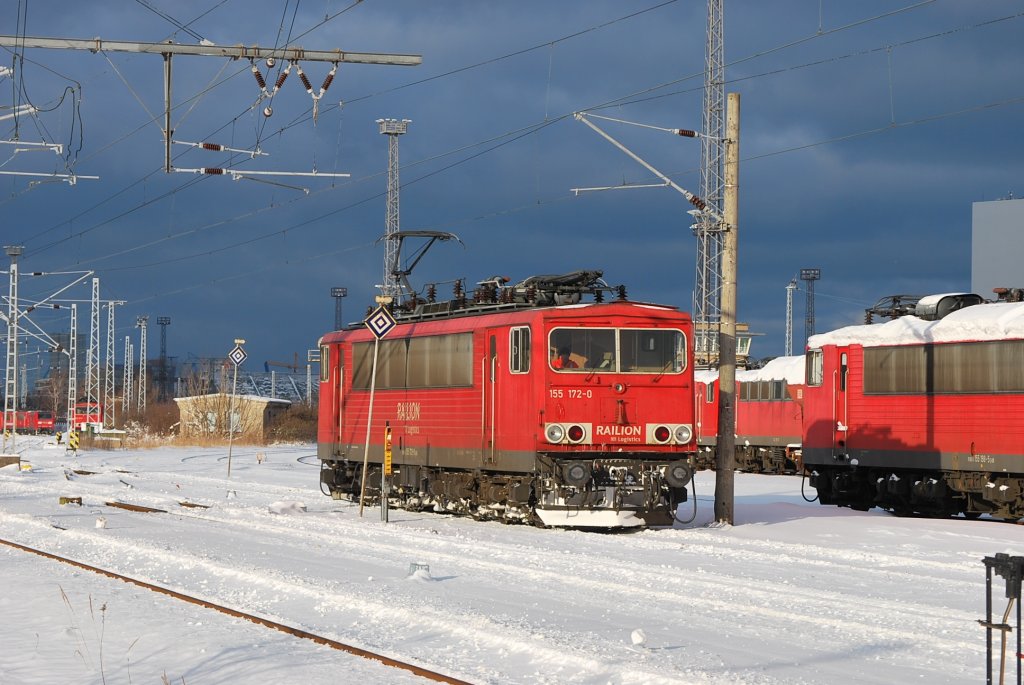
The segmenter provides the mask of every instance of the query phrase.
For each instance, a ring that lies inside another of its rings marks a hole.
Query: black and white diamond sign
[[[236,366],[241,365],[247,357],[247,353],[240,346],[236,345],[231,351],[228,356],[230,361]]]
[[[378,339],[382,338],[396,326],[396,321],[390,312],[382,305],[373,311],[365,321],[365,324]]]

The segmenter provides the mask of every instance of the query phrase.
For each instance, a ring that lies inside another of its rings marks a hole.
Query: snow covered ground
[[[233,448],[231,479],[227,478],[227,448],[88,451],[74,457],[37,439],[19,438],[18,450],[31,469],[0,468],[0,537],[232,607],[475,683],[830,683],[983,683],[985,675],[985,571],[982,558],[1000,552],[1024,555],[1024,527],[989,521],[911,519],[825,507],[802,500],[800,478],[737,474],[734,527],[712,527],[714,473],[697,474],[698,508],[693,523],[637,533],[600,534],[485,523],[433,514],[392,511],[389,523],[381,523],[379,510],[334,501],[319,492],[314,445]],[[225,683],[426,683],[417,676],[0,544],[0,679],[4,683]],[[168,513],[140,513],[107,506],[110,500],[158,508]],[[1003,581],[998,578],[995,609],[1003,615]],[[82,506],[60,503],[60,497],[82,497]],[[411,563],[430,567],[410,575]]]

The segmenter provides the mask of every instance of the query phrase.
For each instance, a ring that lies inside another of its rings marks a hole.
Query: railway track
[[[366,659],[373,660],[392,668],[403,670],[435,682],[446,683],[454,685],[471,685],[468,682],[361,648],[334,640],[330,638],[195,597],[160,586],[71,559],[0,538],[0,544],[121,581],[198,606],[219,612],[232,617],[243,619],[262,626]]]

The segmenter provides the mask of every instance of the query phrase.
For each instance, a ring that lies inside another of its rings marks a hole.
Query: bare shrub
[[[276,416],[269,425],[267,431],[268,442],[315,442],[317,437],[317,409],[303,404],[292,404],[287,411]]]
[[[149,433],[159,436],[168,436],[173,434],[179,422],[179,409],[173,401],[168,402],[148,403],[140,420],[147,428]]]

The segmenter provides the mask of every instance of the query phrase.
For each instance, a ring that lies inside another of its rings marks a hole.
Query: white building
[[[1005,199],[972,203],[971,291],[987,299],[994,298],[993,287],[1024,287],[1024,264],[1021,259],[1024,254],[1024,199]]]

